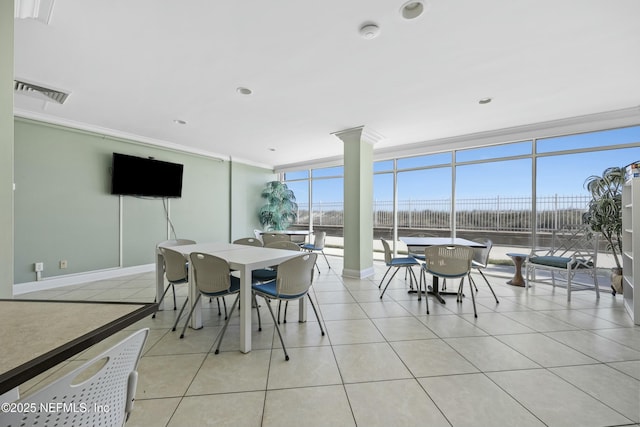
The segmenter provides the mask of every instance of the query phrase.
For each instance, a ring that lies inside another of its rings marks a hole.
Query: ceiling
[[[373,149],[429,143],[440,139],[635,107],[640,104],[640,25],[640,0],[518,0],[425,0],[425,12],[415,20],[404,20],[399,11],[405,0],[274,0],[270,1],[198,0],[55,0],[49,26],[31,19],[15,19],[15,78],[70,92],[63,105],[16,94],[14,102],[15,115],[54,122],[271,167],[284,166],[342,155],[342,143],[330,133],[362,125],[384,138]],[[376,23],[381,31],[375,39],[363,39],[358,32],[364,23]],[[237,93],[239,86],[253,90],[251,96]],[[493,99],[489,104],[478,104],[485,96]]]

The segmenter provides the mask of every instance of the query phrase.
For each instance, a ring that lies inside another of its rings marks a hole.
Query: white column
[[[373,144],[381,139],[380,135],[362,126],[333,133],[337,137],[344,142],[344,263],[343,276],[348,277],[362,278],[374,275],[373,263]]]

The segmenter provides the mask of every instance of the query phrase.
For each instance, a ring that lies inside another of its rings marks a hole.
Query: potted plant
[[[275,230],[285,230],[292,223],[296,221],[298,207],[295,196],[292,190],[288,188],[286,184],[278,181],[273,181],[267,183],[261,194],[262,198],[266,199],[267,203],[259,210],[259,221],[266,231]]]
[[[624,167],[609,167],[603,171],[602,176],[592,175],[585,180],[585,187],[591,194],[591,199],[589,203],[587,212],[583,214],[583,221],[590,226],[593,231],[601,233],[607,243],[607,247],[611,252],[617,265],[612,271],[612,289],[614,294],[622,291],[622,268],[620,258],[622,251],[622,190],[625,179],[625,172]]]

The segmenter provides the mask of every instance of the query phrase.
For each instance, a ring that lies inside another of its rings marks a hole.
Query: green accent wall
[[[241,238],[254,236],[253,229],[262,229],[258,215],[260,208],[264,205],[265,201],[260,195],[266,183],[278,179],[272,170],[268,170],[236,162],[233,162],[231,168],[231,180],[232,184],[231,199],[230,203],[231,207],[231,215],[233,219],[231,231],[231,241]]]
[[[14,38],[13,31],[14,1],[0,1],[0,298],[8,298],[12,296],[13,272],[13,261],[14,257],[13,248],[14,233],[13,228],[13,155],[14,140],[13,117],[13,66]]]
[[[243,234],[253,231],[253,224],[239,213],[253,208],[252,200],[259,199],[258,181],[261,188],[272,176],[271,170],[240,165],[232,175],[230,162],[68,128],[24,119],[15,119],[15,130],[15,284],[35,281],[34,262],[44,262],[43,278],[154,263],[154,247],[156,243],[175,236],[200,241],[229,241],[232,229]],[[110,195],[112,152],[120,153],[184,164],[182,199],[163,199]],[[68,260],[68,269],[59,269],[59,260]],[[230,199],[238,216],[232,221]],[[231,187],[240,197],[230,198]],[[167,219],[165,206],[169,213],[173,231]]]

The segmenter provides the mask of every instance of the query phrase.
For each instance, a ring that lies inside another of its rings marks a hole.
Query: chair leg
[[[597,299],[601,298],[600,297],[599,284],[598,285],[597,275],[597,271],[595,268],[591,271],[593,271],[593,275],[595,290],[596,288]]]
[[[469,276],[469,285],[470,291],[472,298],[473,307],[474,311],[474,317],[477,318],[477,313],[475,299],[475,294],[473,291],[473,286],[475,286],[474,282],[469,273],[468,278]],[[461,286],[462,288],[462,283],[464,280],[464,276],[461,280]]]
[[[214,345],[217,341],[216,351],[215,349],[215,354],[219,354],[219,351],[221,343],[229,323],[232,315],[235,309],[239,299],[239,292],[235,299],[228,316],[222,329],[218,334],[214,341]]]
[[[169,284],[165,289],[158,302],[158,304],[161,304],[165,297],[169,289]],[[156,312],[154,312],[152,316],[152,318],[155,318],[156,316]]]
[[[313,302],[312,298],[310,296],[308,292],[307,295],[307,296],[312,307],[320,327],[322,337],[323,336],[325,336],[325,332],[323,328],[322,323],[318,314],[318,312],[314,303]],[[304,303],[304,301],[300,299],[300,303]]]
[[[180,319],[184,311],[188,301],[188,297],[187,297],[184,302],[178,315],[172,328],[172,331],[175,331],[179,322]]]
[[[478,269],[478,271],[481,275],[487,284],[495,299],[496,303],[499,303],[498,299],[490,283],[482,271],[483,270]],[[474,284],[475,286],[475,281]]]
[[[389,266],[389,268],[388,268],[383,276],[383,277],[379,285],[379,290],[384,282],[384,278],[385,279],[388,273],[391,269],[393,267]]]
[[[225,319],[226,321],[228,317],[227,310],[226,301],[224,297],[222,297],[223,303],[225,314]]]
[[[199,293],[196,299],[189,312],[180,335],[180,339],[184,338],[184,335],[189,322],[192,316],[194,310],[197,304],[201,297],[201,294]]]
[[[382,299],[390,283],[394,277],[397,273],[399,269],[400,268],[396,268],[396,269],[391,276],[388,281],[386,285],[383,290],[382,295],[381,293],[380,299]]]
[[[221,310],[220,299],[218,298],[216,298],[218,310],[218,316],[221,316]],[[210,303],[212,301],[211,297],[210,299]]]
[[[176,310],[177,309],[176,298],[175,286],[172,283],[171,285],[173,293],[174,310]]]
[[[327,264],[329,269],[331,269],[331,267],[329,263],[326,255],[323,250],[321,252],[324,257],[325,260]]]
[[[259,304],[258,306],[256,295],[254,291],[252,294],[253,302],[256,308],[257,312],[258,322],[259,326],[258,331],[260,331],[262,330],[261,325],[261,318],[259,308]]]
[[[286,323],[287,312],[288,306],[288,301],[285,301],[285,305],[283,319],[283,323]]]
[[[267,301],[267,306],[274,322],[275,327],[282,345],[284,353],[285,353],[285,360],[287,361],[289,360],[289,356],[286,349],[280,330],[280,329],[276,321],[276,319],[272,308],[271,307],[270,301]]]

